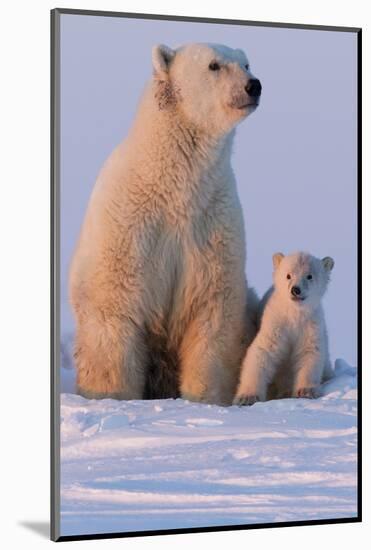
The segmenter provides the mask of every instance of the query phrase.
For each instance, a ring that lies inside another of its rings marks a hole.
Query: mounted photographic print
[[[360,135],[361,29],[58,9],[52,11],[52,226],[52,540],[65,540],[361,521],[360,422],[357,394],[361,384],[360,298]]]

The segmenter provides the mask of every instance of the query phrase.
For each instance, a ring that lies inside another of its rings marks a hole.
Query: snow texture
[[[256,404],[251,407],[222,407],[189,402],[181,399],[142,401],[90,400],[68,393],[61,394],[61,535],[97,534],[104,532],[122,532],[337,518],[357,516],[357,407],[356,368],[348,366],[343,360],[336,360],[334,378],[323,386],[321,398],[315,400],[285,399]],[[72,369],[62,368],[62,391],[73,392],[74,374]]]

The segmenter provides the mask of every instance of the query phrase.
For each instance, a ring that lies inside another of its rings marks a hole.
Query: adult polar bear
[[[89,398],[135,399],[176,396],[209,403],[231,404],[237,385],[240,365],[245,351],[255,334],[249,303],[244,271],[245,251],[243,219],[230,159],[235,126],[258,107],[261,83],[251,75],[245,53],[221,45],[189,44],[174,51],[163,45],[153,48],[153,77],[145,91],[133,126],[127,138],[108,158],[95,185],[72,263],[70,275],[70,296],[77,323],[75,354],[77,370],[77,392]]]

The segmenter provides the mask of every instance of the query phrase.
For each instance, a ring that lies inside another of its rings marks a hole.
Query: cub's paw
[[[236,396],[233,402],[233,405],[242,406],[250,406],[260,401],[259,397],[256,395],[245,395],[247,394],[243,395]]]
[[[314,399],[318,397],[318,392],[316,388],[314,387],[304,387],[302,388],[298,388],[294,393],[294,397],[301,398],[303,398]]]

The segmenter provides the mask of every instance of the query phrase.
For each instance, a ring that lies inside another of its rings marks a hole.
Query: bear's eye
[[[308,280],[312,280],[313,278],[311,274],[310,273],[307,277]]]
[[[215,61],[214,61],[209,64],[209,69],[213,71],[221,70],[220,69],[220,64]]]
[[[291,279],[291,275],[289,274],[287,274],[287,279]]]
[[[246,63],[245,67],[247,71],[249,71],[249,67],[250,68],[248,63],[247,65]]]

